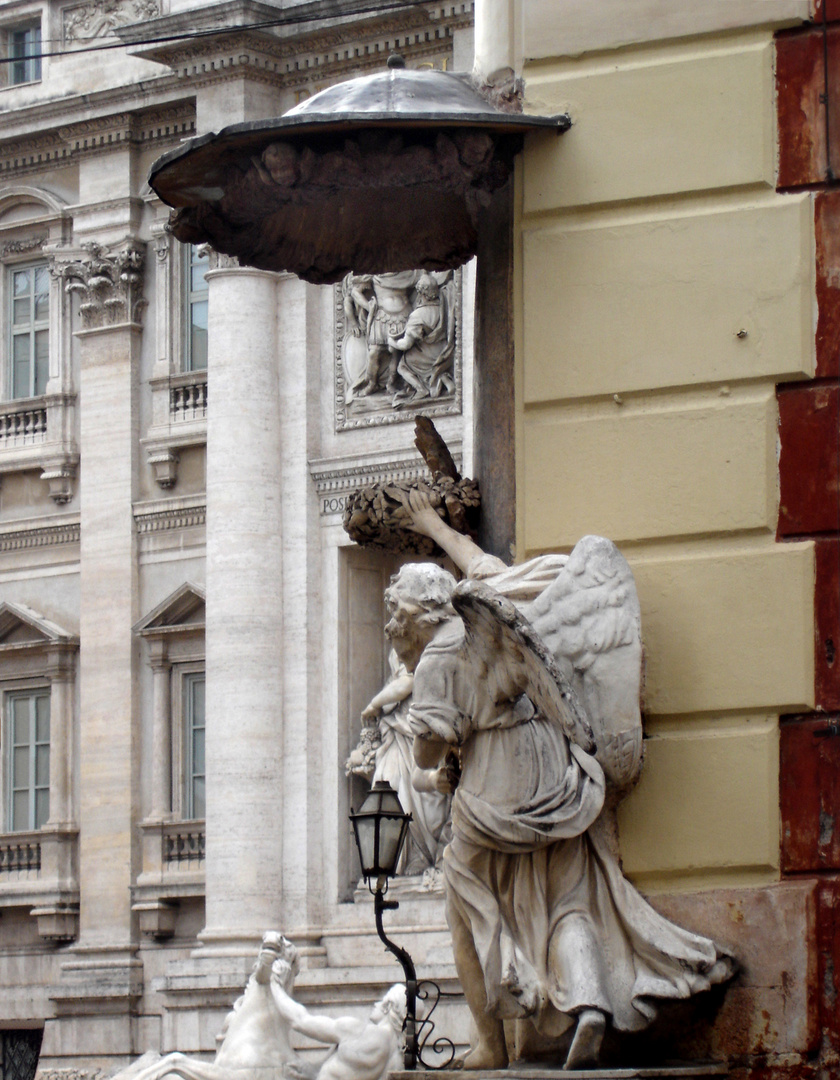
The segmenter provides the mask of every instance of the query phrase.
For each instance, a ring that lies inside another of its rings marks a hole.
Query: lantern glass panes
[[[350,814],[365,880],[393,877],[405,838],[411,816],[403,811],[396,794],[387,782],[377,781],[357,811]]]

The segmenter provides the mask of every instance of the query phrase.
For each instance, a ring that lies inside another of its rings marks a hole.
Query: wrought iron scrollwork
[[[417,1060],[426,1070],[444,1070],[451,1066],[455,1058],[456,1050],[453,1041],[444,1035],[433,1039],[435,1024],[431,1018],[442,997],[456,998],[457,994],[444,991],[433,980],[421,980],[417,983],[416,994],[418,1000],[431,1004],[426,1008],[424,1018],[416,1020]],[[427,1060],[423,1055],[427,1054],[437,1056]]]

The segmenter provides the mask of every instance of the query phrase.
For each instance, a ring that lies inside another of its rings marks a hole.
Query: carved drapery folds
[[[59,272],[69,293],[77,292],[81,298],[80,311],[83,329],[97,329],[124,323],[140,323],[147,302],[142,295],[145,245],[135,240],[131,240],[109,251],[97,243],[85,244],[84,249],[89,253],[83,259],[62,266]]]

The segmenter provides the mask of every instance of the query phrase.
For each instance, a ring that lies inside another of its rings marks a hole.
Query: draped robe
[[[435,738],[460,749],[461,778],[452,803],[453,838],[443,856],[447,906],[469,926],[484,976],[489,1011],[500,1018],[530,1017],[545,1035],[560,1035],[582,1008],[598,1008],[621,1030],[639,1030],[654,1017],[656,998],[685,998],[731,976],[734,964],[710,940],[683,930],[657,914],[622,875],[601,817],[606,788],[603,771],[595,758],[570,742],[555,720],[538,715],[526,696],[496,704],[486,694],[486,681],[477,677],[466,656],[463,623],[456,616],[442,625],[416,665],[411,723],[415,738]]]

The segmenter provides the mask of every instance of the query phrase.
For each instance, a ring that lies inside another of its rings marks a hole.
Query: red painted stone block
[[[831,723],[840,725],[840,717],[836,714],[811,715],[806,718],[791,718],[782,723],[780,735],[780,804],[782,828],[781,843],[781,866],[784,873],[797,873],[840,869],[840,734],[828,734]]]
[[[817,707],[828,712],[840,710],[840,538],[817,540],[816,547],[815,637],[815,691]]]
[[[816,337],[816,373],[818,377],[837,377],[840,373],[840,192],[836,189],[821,193],[816,197],[815,206],[816,286],[818,318]]]
[[[827,178],[825,112],[821,97],[825,90],[825,76],[823,30],[818,26],[806,30],[779,34],[777,38],[776,76],[779,147],[778,187],[785,188],[824,183]],[[828,98],[832,165],[835,175],[840,175],[840,25],[833,23],[827,29],[828,67]]]
[[[780,452],[779,466],[780,482],[779,537],[840,533],[840,384],[786,384],[778,388]]]
[[[812,17],[814,22],[821,23],[824,19],[829,22],[836,21],[840,21],[840,0],[814,0],[813,5],[813,13]]]

